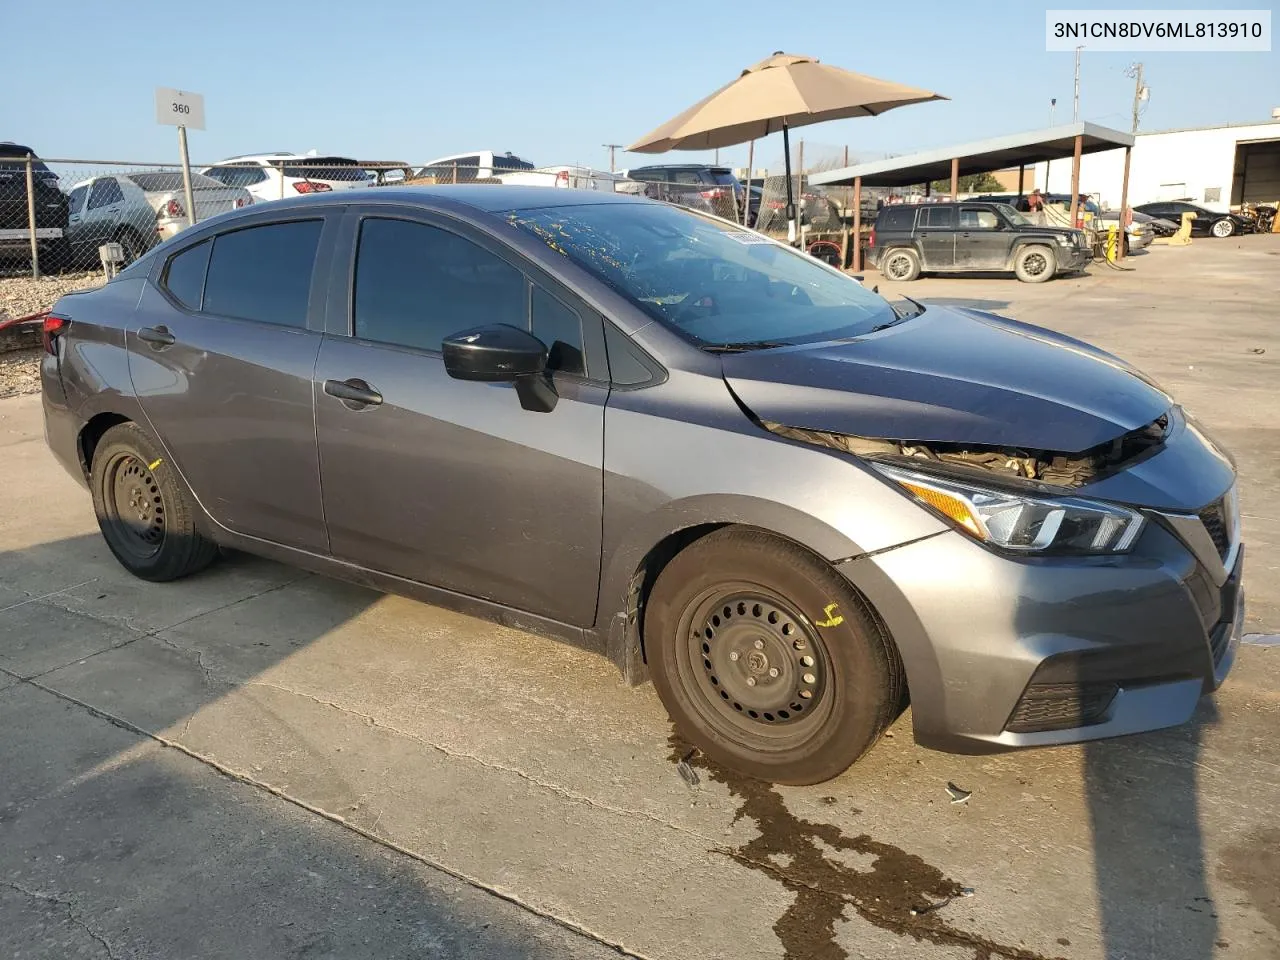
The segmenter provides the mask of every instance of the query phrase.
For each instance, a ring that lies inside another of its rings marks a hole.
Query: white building
[[[1280,202],[1280,117],[1269,122],[1139,133],[1132,149],[1129,190],[1130,205],[1169,200],[1186,200],[1221,212],[1245,202],[1275,203]],[[1121,199],[1124,151],[1117,149],[1081,157],[1080,191],[1099,198],[1104,207],[1118,208]],[[1037,164],[1034,183],[1044,192],[1068,193],[1071,188],[1071,160],[1067,159]]]

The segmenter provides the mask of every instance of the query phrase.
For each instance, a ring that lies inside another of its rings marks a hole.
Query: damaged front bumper
[[[1177,536],[1162,523],[1151,523],[1130,556],[1083,559],[1011,558],[997,554],[954,531],[880,554],[847,561],[837,567],[876,607],[901,651],[908,676],[916,739],[923,745],[952,752],[981,753],[1110,737],[1169,727],[1189,720],[1201,695],[1216,690],[1230,670],[1243,626],[1243,549],[1236,549],[1227,579],[1219,584]]]

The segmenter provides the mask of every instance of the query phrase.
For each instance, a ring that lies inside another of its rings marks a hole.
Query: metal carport
[[[1121,209],[1127,205],[1130,153],[1134,143],[1133,135],[1085,122],[1077,122],[1034,131],[1015,134],[878,161],[863,163],[810,175],[808,179],[812,185],[853,186],[854,238],[853,269],[861,270],[861,189],[863,185],[893,187],[909,186],[950,177],[952,200],[957,198],[959,177],[1018,166],[1020,191],[1026,165],[1072,157],[1072,221],[1076,219],[1078,208],[1080,159],[1083,154],[1124,148],[1125,154]]]

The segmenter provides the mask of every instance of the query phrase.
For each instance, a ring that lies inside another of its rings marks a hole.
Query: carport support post
[[[958,157],[952,158],[951,165],[950,196],[951,201],[955,202],[958,198],[959,163]]]
[[[1074,145],[1072,167],[1071,189],[1072,193],[1070,210],[1071,224],[1074,228],[1077,221],[1079,210],[1080,183],[1079,185],[1083,137],[1079,134],[1074,137]]]
[[[1130,170],[1131,147],[1126,147],[1124,156],[1121,201],[1119,220],[1119,246],[1117,254],[1117,260],[1124,260],[1126,245],[1126,217],[1128,206],[1128,193]]]
[[[862,267],[861,232],[861,211],[862,179],[860,175],[854,178],[853,195],[853,234],[852,238],[853,246],[852,268],[856,272],[861,271]]]
[[[1019,168],[1018,189],[1018,194],[1020,198],[1024,193],[1024,182],[1025,164],[1020,164]]]

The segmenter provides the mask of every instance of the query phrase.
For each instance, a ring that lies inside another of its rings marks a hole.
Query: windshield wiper
[[[880,324],[870,329],[868,333],[875,333],[898,325],[908,320],[923,314],[926,308],[922,304],[907,297],[904,299],[916,309],[904,308],[899,303],[889,304],[897,317],[893,320]]]
[[[749,341],[702,345],[701,349],[713,353],[720,353],[743,352],[783,347],[795,345],[791,343],[763,340]]]

